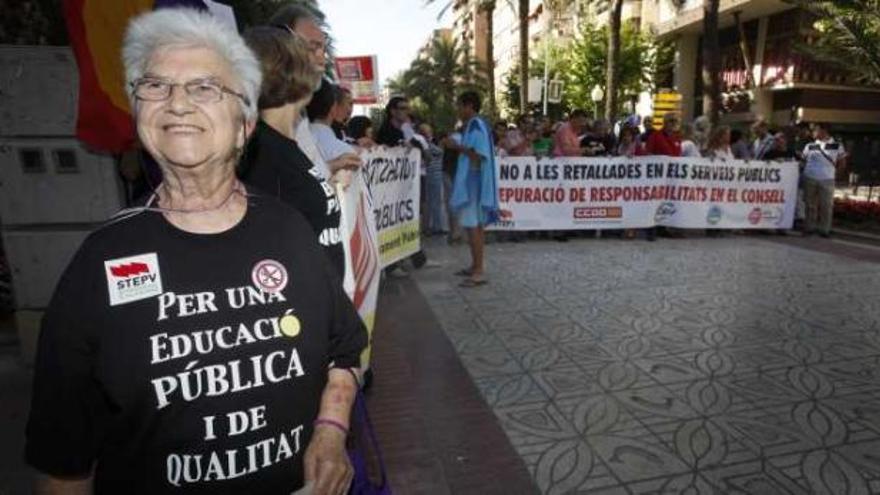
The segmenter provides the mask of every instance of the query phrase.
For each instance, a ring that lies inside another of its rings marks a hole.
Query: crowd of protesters
[[[712,126],[706,117],[699,117],[691,122],[682,122],[676,113],[667,113],[657,119],[646,117],[631,116],[614,123],[601,118],[592,118],[586,111],[575,109],[564,120],[555,121],[543,116],[521,116],[512,121],[498,120],[492,125],[496,156],[571,157],[643,156],[650,155],[711,158],[721,160],[775,161],[797,161],[800,171],[799,195],[796,225],[807,235],[830,236],[835,175],[847,165],[843,144],[832,138],[828,124],[802,122],[795,125],[776,127],[761,119],[746,127],[736,129],[726,125]],[[454,213],[445,208],[451,192],[450,185],[455,173],[455,150],[445,146],[447,134],[437,135],[411,115],[407,99],[395,96],[391,101],[386,112],[391,118],[416,123],[413,132],[424,144],[413,143],[424,149],[425,176],[423,228],[427,235],[448,234],[450,242],[457,242],[460,238]],[[350,134],[358,139],[371,139],[370,127],[359,117],[349,123]],[[680,230],[659,228],[643,230],[646,240],[656,240],[656,235],[680,237]],[[521,240],[524,236],[513,233],[497,234],[500,240]],[[548,235],[560,241],[568,240],[567,234],[557,232],[531,235]],[[623,229],[620,234],[627,238],[637,237],[639,232]],[[708,230],[707,235],[720,237],[722,230]],[[459,134],[455,132],[447,135],[455,139]]]

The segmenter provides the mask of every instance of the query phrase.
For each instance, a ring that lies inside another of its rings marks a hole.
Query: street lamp
[[[597,83],[593,89],[592,88],[591,94],[591,98],[594,103],[594,117],[597,118],[599,117],[598,107],[600,102],[602,101],[605,95],[603,90]]]

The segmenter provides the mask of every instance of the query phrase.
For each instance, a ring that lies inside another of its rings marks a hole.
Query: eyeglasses
[[[137,99],[145,101],[164,101],[170,98],[174,87],[182,86],[190,101],[197,104],[217,103],[222,100],[224,92],[239,97],[247,106],[251,103],[246,96],[210,79],[196,79],[183,83],[175,83],[160,78],[144,77],[131,83],[132,93]]]

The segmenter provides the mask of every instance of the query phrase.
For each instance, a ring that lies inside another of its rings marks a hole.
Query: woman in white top
[[[727,161],[731,161],[735,159],[730,147],[731,133],[730,126],[722,125],[715,128],[710,134],[704,156],[711,158],[719,159]]]

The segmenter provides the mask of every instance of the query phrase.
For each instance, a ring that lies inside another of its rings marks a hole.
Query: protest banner
[[[642,157],[572,158],[538,159],[531,157],[497,158],[497,174],[502,222],[492,228],[499,230],[559,230],[644,228],[658,226],[686,228],[737,229],[789,229],[793,222],[797,197],[798,167],[796,162],[751,162],[657,156]]]
[[[361,363],[363,370],[369,367],[372,337],[374,327],[379,287],[380,273],[378,242],[372,200],[364,174],[356,172],[351,183],[347,188],[338,187],[337,192],[342,212],[341,228],[344,238],[343,244],[346,258],[346,272],[343,278],[343,285],[346,292],[366,327],[369,335],[368,345],[361,355]]]
[[[373,210],[378,240],[381,267],[385,267],[420,251],[420,195],[419,178],[421,162],[421,155],[418,149],[401,147],[376,147],[362,154],[365,163],[363,173],[373,201]]]

